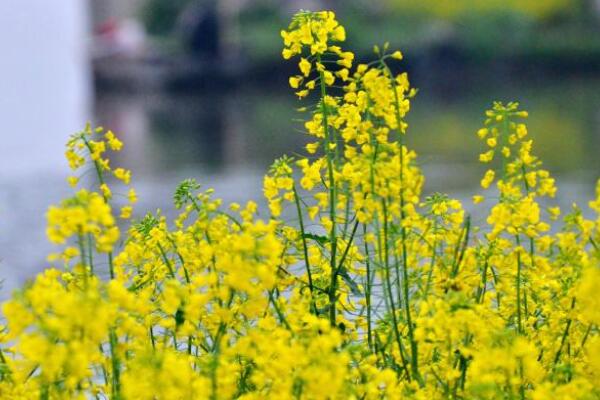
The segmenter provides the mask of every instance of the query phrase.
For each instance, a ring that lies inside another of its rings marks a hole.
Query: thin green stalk
[[[489,265],[489,252],[488,250],[485,257],[484,264],[481,275],[481,282],[480,286],[477,290],[476,298],[477,302],[481,304],[484,300],[485,294],[487,291],[487,277]]]
[[[94,270],[93,253],[92,236],[93,235],[89,234],[87,236],[87,242],[89,251],[88,253],[88,257],[90,270],[92,275],[94,274]]]
[[[569,333],[572,322],[572,319],[569,317],[566,324],[565,329],[562,336],[560,345],[558,349],[554,359],[553,368],[555,368],[559,361],[562,354],[562,351],[567,338],[568,338]],[[575,296],[574,298],[573,296],[570,309],[573,310],[575,306],[576,300]]]
[[[388,221],[387,206],[385,200],[382,198],[383,218],[383,258],[384,274],[387,285],[383,284],[384,288],[387,286],[388,294],[388,299],[391,309],[393,329],[394,335],[397,343],[404,368],[406,369],[406,361],[404,357],[404,347],[403,347],[399,330],[394,299],[391,288],[392,284],[391,284],[389,260],[388,231]],[[408,375],[409,381],[410,379],[410,375]]]
[[[460,264],[461,264],[467,249],[469,240],[471,221],[470,216],[467,216],[466,220],[464,224],[463,229],[455,250],[453,266],[451,275],[453,279],[458,275]]]
[[[220,354],[218,352],[213,355],[210,367],[211,390],[210,400],[218,400],[218,389],[217,370],[219,363],[218,359]]]
[[[318,314],[318,310],[317,310],[313,295],[314,289],[309,257],[308,254],[308,248],[306,238],[306,233],[304,224],[303,215],[301,210],[299,198],[295,184],[291,189],[293,190],[294,200],[296,207],[301,235],[303,251],[303,255],[308,281],[308,286],[311,293],[311,305],[312,311],[316,314]]]
[[[529,245],[530,265],[533,270],[535,267],[535,245],[534,238],[530,236],[529,241]],[[523,180],[525,189],[528,196],[531,191],[529,185],[526,178],[526,169],[525,164],[526,163],[522,162],[522,169]],[[525,303],[525,319],[529,318],[528,317],[528,310],[526,298],[526,292],[524,293]]]
[[[435,252],[435,246],[434,248],[433,253],[431,258],[430,265],[425,286],[423,293],[423,299],[427,299],[431,286],[431,282],[433,277],[433,272],[435,265],[437,253]],[[434,247],[436,244],[434,241]]]
[[[412,321],[410,306],[408,272],[407,239],[406,227],[404,226],[405,216],[404,179],[404,141],[400,126],[402,118],[401,118],[399,102],[396,83],[390,69],[382,58],[381,63],[389,77],[394,94],[394,99],[398,133],[398,141],[400,145],[399,157],[400,167],[400,194],[401,238],[403,266],[403,278],[404,306],[408,328],[411,350],[411,369],[414,377],[422,387],[423,382],[418,369],[418,346],[414,336],[414,327]]]
[[[335,325],[336,317],[336,308],[337,296],[336,292],[337,282],[337,275],[335,272],[336,265],[337,239],[336,227],[337,223],[336,212],[336,192],[334,174],[333,158],[330,145],[335,144],[335,139],[332,132],[330,132],[328,124],[328,111],[326,103],[326,95],[327,97],[326,87],[323,70],[319,72],[320,78],[321,100],[321,104],[323,119],[323,127],[325,139],[325,150],[327,161],[327,166],[329,178],[328,187],[329,185],[329,211],[332,224],[330,232],[330,241],[331,247],[330,262],[331,278],[329,294],[329,317],[331,325]],[[321,63],[321,58],[319,55],[316,62]]]
[[[497,287],[499,280],[498,276],[496,272],[493,267],[490,267],[490,271],[491,271],[494,282],[494,285],[496,289],[496,293],[497,305],[499,309],[501,305],[501,294],[497,289]]]
[[[113,259],[113,255],[112,251],[108,253],[108,257],[109,273],[110,278],[112,281],[115,277]]]
[[[3,367],[0,370],[0,380],[6,380],[4,379],[11,381],[10,374],[4,367],[7,367],[7,364],[6,359],[2,350],[1,348],[0,351],[0,362]]]
[[[42,387],[40,390],[40,400],[48,400],[50,399],[49,390],[49,385],[46,383],[45,382],[42,386]]]
[[[344,224],[342,232],[342,237],[346,237],[347,235],[350,219],[350,205],[351,197],[349,194],[348,187],[347,189],[348,184],[346,183],[344,186],[344,192],[346,197],[344,215]]]
[[[187,284],[190,284],[191,282],[187,268],[185,266],[185,261],[183,257],[179,251],[178,250],[175,242],[172,238],[167,235],[167,240],[170,242],[174,249],[176,254],[179,259],[181,267],[182,268],[184,272],[184,276]]]
[[[83,241],[83,237],[81,233],[80,234],[79,232],[77,241],[80,253],[80,262],[85,266],[87,262],[86,261],[86,254],[85,247]]]
[[[81,256],[81,260],[83,268],[83,281],[86,288],[88,284],[88,277],[87,264],[85,260],[86,254],[91,254],[93,251],[92,244],[89,240],[87,244],[87,250],[85,244],[83,235],[80,230],[78,234],[78,241],[80,249],[82,252]],[[94,271],[90,267],[90,272],[93,276]]]
[[[120,391],[120,360],[116,352],[116,348],[118,343],[118,339],[114,328],[111,328],[109,335],[110,351],[112,367],[111,385],[112,399],[118,400],[121,398]]]
[[[525,400],[526,398],[525,393],[524,374],[524,368],[522,360],[519,360],[519,374],[521,381],[519,386],[519,390],[520,400]]]
[[[518,333],[522,334],[524,333],[522,321],[521,300],[522,295],[521,290],[521,277],[522,271],[521,254],[519,249],[517,252],[517,264],[516,287],[516,295],[517,309],[517,313]],[[517,246],[520,248],[520,238],[517,233],[516,240]]]
[[[164,249],[160,243],[156,243],[159,250],[171,277],[171,278],[175,279],[176,278],[174,270],[170,261],[168,258]]]
[[[369,349],[373,352],[374,350],[373,346],[372,329],[372,315],[371,294],[372,286],[370,264],[370,258],[368,245],[366,241],[364,241],[364,245],[366,270],[366,279],[367,279],[364,290],[365,292],[365,298],[367,313],[367,341]],[[367,232],[366,226],[367,225],[363,224],[363,237],[365,237]]]
[[[429,269],[426,282],[425,287],[423,291],[423,299],[427,299],[429,291],[431,286],[431,282],[435,265],[437,253],[436,254],[437,240],[434,241],[431,247],[432,252]],[[433,230],[434,234],[437,232],[437,221],[434,222]]]
[[[402,310],[404,306],[402,298],[402,283],[400,278],[401,274],[400,267],[400,260],[399,262],[397,251],[396,253],[395,248],[393,252],[394,254],[394,259],[395,283],[397,290],[396,296],[397,298],[397,304],[399,309]]]
[[[590,324],[586,330],[586,331],[579,346],[574,355],[574,357],[577,357],[584,347],[593,327],[593,324]]]
[[[149,331],[149,333],[153,350],[155,350],[156,347],[155,338],[152,326],[150,326]]]
[[[277,304],[275,299],[273,296],[273,291],[271,290],[272,291],[268,291],[269,299],[274,308],[279,319],[281,323],[283,323],[286,328],[286,329],[291,330],[291,328],[285,317]]]
[[[343,271],[343,263],[344,263],[346,259],[353,242],[359,223],[358,219],[356,219],[352,229],[350,237],[343,252],[338,265],[335,271],[335,274],[338,275]]]

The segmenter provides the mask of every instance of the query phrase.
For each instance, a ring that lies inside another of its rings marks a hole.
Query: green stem
[[[87,236],[88,253],[88,257],[90,269],[92,276],[94,273],[93,250],[92,237],[92,236],[93,235],[89,234]]]
[[[158,246],[159,250],[171,277],[171,278],[175,279],[176,278],[174,270],[170,261],[168,258],[164,249],[160,243],[157,243],[157,248]]]
[[[336,226],[337,222],[336,213],[336,190],[334,176],[333,154],[329,146],[335,144],[335,139],[332,132],[330,132],[328,124],[328,111],[326,103],[326,98],[327,94],[324,76],[324,72],[320,71],[321,106],[322,110],[323,130],[324,130],[327,164],[329,179],[328,185],[329,187],[329,209],[331,222],[330,239],[331,248],[330,261],[331,278],[329,294],[329,317],[331,325],[335,325],[336,317],[336,308],[337,296],[336,292],[337,282],[337,274],[335,273],[336,265],[337,239]],[[321,57],[317,55],[317,62],[321,65]]]
[[[521,280],[522,268],[520,248],[521,244],[519,235],[517,233],[516,238],[516,243],[519,248],[517,252],[517,264],[516,287],[516,293],[517,311],[518,333],[522,334],[524,333],[522,321],[521,300],[522,295],[521,290]]]
[[[400,194],[401,237],[402,247],[404,307],[405,310],[411,349],[411,369],[414,377],[422,387],[423,382],[418,369],[418,346],[414,336],[414,328],[411,315],[409,293],[407,244],[407,238],[406,227],[404,226],[405,216],[404,179],[404,145],[403,134],[401,131],[401,118],[398,94],[397,86],[390,69],[385,62],[381,60],[383,66],[389,77],[394,95],[395,110],[396,114],[398,135],[398,141],[400,145],[399,157],[400,167]]]
[[[302,242],[303,250],[304,261],[307,274],[308,282],[308,286],[311,293],[311,306],[312,310],[315,314],[319,314],[318,313],[314,299],[313,295],[314,289],[309,257],[308,254],[308,248],[306,238],[306,233],[303,219],[303,215],[301,210],[299,198],[295,184],[292,188],[294,196],[294,199],[298,216]]]
[[[112,374],[111,378],[112,388],[112,397],[114,400],[118,400],[121,398],[120,393],[120,361],[118,356],[116,352],[116,348],[118,343],[118,339],[115,332],[114,328],[111,328],[109,335],[110,350],[112,366]]]
[[[470,216],[467,216],[466,220],[463,227],[459,241],[455,249],[454,260],[451,277],[455,279],[458,274],[460,265],[461,264],[467,249],[469,240],[470,230]]]
[[[574,357],[577,357],[584,347],[593,327],[593,324],[590,324],[586,330],[586,331],[583,337],[580,345],[576,352],[575,351]]]
[[[404,347],[402,343],[397,321],[396,308],[394,301],[394,297],[391,288],[392,284],[391,284],[389,260],[388,231],[388,223],[387,206],[385,200],[382,198],[383,218],[383,252],[384,274],[387,285],[384,284],[384,288],[387,287],[388,293],[388,299],[391,309],[392,322],[394,335],[398,346],[404,369],[407,370],[406,365],[407,363],[404,356]],[[409,381],[410,379],[410,375],[408,375]],[[412,367],[412,360],[411,362],[411,369]]]
[[[565,329],[562,336],[560,345],[554,359],[554,368],[555,368],[560,359],[564,345],[569,334],[569,331],[572,323],[572,319],[568,317]],[[571,311],[574,309],[576,301],[575,297],[572,298],[571,307]]]
[[[366,261],[366,278],[367,280],[365,286],[365,297],[367,316],[367,341],[369,349],[374,352],[373,344],[372,331],[372,316],[371,293],[371,289],[372,284],[371,277],[370,262],[370,258],[368,246],[367,242],[365,240],[364,244],[364,248]],[[366,236],[367,231],[365,223],[363,226],[363,237]]]
[[[79,247],[80,255],[80,261],[83,266],[87,265],[86,264],[86,254],[85,247],[83,241],[83,235],[80,233],[79,232],[77,242]]]
[[[526,398],[525,393],[524,374],[524,368],[522,360],[519,360],[519,374],[521,382],[520,383],[519,390],[520,400],[525,400]]]
[[[481,275],[481,282],[480,286],[477,291],[476,297],[477,303],[483,303],[485,294],[487,290],[487,279],[489,264],[490,250],[488,250],[485,257],[484,264]]]
[[[277,304],[275,299],[273,296],[273,292],[271,289],[269,292],[268,290],[269,298],[269,299],[275,310],[277,315],[280,320],[281,324],[282,322],[286,328],[286,329],[291,330],[291,328],[285,317]]]
[[[185,261],[183,257],[179,251],[178,252],[177,246],[175,242],[172,238],[167,235],[167,239],[171,244],[172,245],[179,260],[182,268],[184,272],[184,276],[187,284],[191,284],[191,280],[187,269],[185,266]]]
[[[428,272],[427,279],[423,293],[423,299],[427,299],[431,285],[432,278],[433,276],[433,271],[435,267],[436,257],[437,256],[436,249],[437,244],[435,240],[432,247],[432,254],[430,263],[430,267]]]

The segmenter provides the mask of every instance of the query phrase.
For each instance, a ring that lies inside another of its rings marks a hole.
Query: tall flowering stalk
[[[300,12],[283,33],[285,59],[297,58],[299,72],[288,79],[299,98],[310,102],[304,127],[310,138],[305,157],[277,159],[263,179],[269,214],[260,218],[258,203],[224,205],[192,178],[178,184],[172,200],[179,213],[171,222],[159,211],[132,222],[128,229],[119,229],[132,214],[136,197],[129,170],[111,167],[106,151],[120,151],[123,145],[112,132],[88,127],[68,141],[66,156],[74,173],[68,182],[76,188],[89,170],[94,184],[48,210],[48,238],[63,249],[49,258],[52,266],[14,294],[2,307],[6,322],[0,337],[0,398],[5,399],[397,399],[600,399],[600,304],[596,292],[600,284],[600,182],[595,199],[588,204],[595,219],[587,219],[577,205],[559,223],[560,209],[551,205],[556,183],[536,156],[524,122],[528,115],[515,103],[494,103],[478,133],[486,147],[479,160],[489,165],[473,202],[489,209],[485,224],[477,227],[458,201],[438,192],[422,196],[424,178],[404,140],[408,127],[404,120],[416,91],[410,87],[407,73],[395,73],[403,54],[386,46],[375,47],[376,61],[355,65],[353,54],[340,48],[346,33],[332,12]]]

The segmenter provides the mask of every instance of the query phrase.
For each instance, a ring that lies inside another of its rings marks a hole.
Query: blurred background
[[[492,100],[518,100],[531,113],[529,124],[537,152],[559,180],[559,204],[590,199],[600,166],[600,0],[225,0],[3,0],[0,4],[0,274],[4,282],[0,298],[46,265],[45,255],[54,249],[44,239],[46,207],[71,193],[65,181],[68,171],[62,155],[67,137],[84,126],[86,120],[113,130],[125,141],[125,149],[113,162],[134,170],[134,184],[140,195],[136,216],[159,207],[169,209],[169,199],[179,179],[194,177],[228,201],[260,200],[262,175],[275,157],[299,151],[305,140],[294,109],[300,105],[287,85],[287,75],[297,68],[294,62],[282,61],[280,32],[298,9],[333,9],[348,31],[347,48],[356,52],[359,60],[370,59],[373,44],[388,42],[406,54],[399,68],[406,70],[419,93],[412,105],[407,143],[418,152],[427,178],[426,193],[441,191],[465,200],[477,191],[482,167],[476,162],[481,145],[475,135]]]

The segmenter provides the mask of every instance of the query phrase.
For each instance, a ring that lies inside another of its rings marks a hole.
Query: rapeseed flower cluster
[[[40,274],[2,306],[6,322],[0,337],[0,397],[8,399],[398,399],[600,399],[600,302],[595,292],[600,285],[600,182],[590,207],[594,218],[588,219],[577,205],[558,221],[562,211],[552,204],[556,183],[534,154],[525,123],[527,115],[516,103],[494,103],[478,133],[486,148],[479,159],[489,167],[473,200],[488,213],[483,226],[475,226],[460,201],[439,193],[422,196],[423,178],[415,153],[404,144],[410,102],[415,94],[405,73],[394,73],[403,55],[384,46],[375,48],[376,61],[354,65],[354,55],[340,47],[346,33],[332,12],[300,12],[284,33],[284,59],[298,57],[300,74],[291,77],[290,84],[302,98],[315,89],[320,99],[306,111],[305,131],[310,138],[305,157],[277,159],[263,180],[268,213],[260,217],[257,202],[225,205],[191,178],[180,183],[172,198],[179,215],[171,222],[159,212],[147,215],[122,229],[118,219],[129,219],[136,197],[129,170],[111,167],[107,151],[120,151],[123,145],[112,132],[88,127],[69,141],[66,156],[74,173],[68,183],[77,186],[85,168],[95,172],[96,184],[48,210],[48,238],[64,248],[50,259],[56,266]]]

